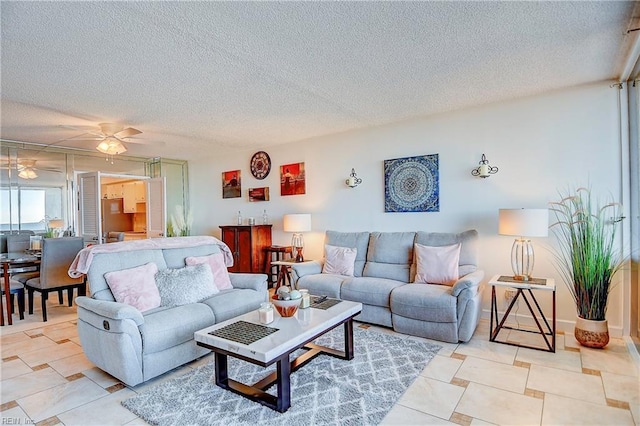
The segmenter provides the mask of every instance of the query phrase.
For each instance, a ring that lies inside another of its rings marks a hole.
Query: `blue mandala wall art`
[[[384,161],[385,193],[385,212],[439,212],[439,165],[438,154],[427,155],[387,160]]]

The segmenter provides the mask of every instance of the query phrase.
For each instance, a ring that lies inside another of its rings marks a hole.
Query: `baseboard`
[[[638,347],[632,338],[632,337],[628,336],[624,336],[623,338],[626,344],[628,350],[631,357],[638,367],[640,367],[640,354],[638,351]]]
[[[533,327],[537,329],[535,322],[530,314],[526,315],[518,313],[516,316],[512,311],[506,323],[512,326],[519,324],[526,327]],[[565,333],[573,334],[575,326],[575,321],[562,320],[556,319],[556,330]],[[610,337],[617,338],[623,338],[622,327],[616,327],[609,325],[609,331]],[[482,318],[490,322],[491,314],[491,310],[483,309],[481,317]],[[499,310],[498,313],[500,318],[502,318],[504,311]],[[551,324],[552,318],[547,317],[547,321]]]

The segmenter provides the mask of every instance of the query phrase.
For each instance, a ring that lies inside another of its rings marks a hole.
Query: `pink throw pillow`
[[[117,302],[130,305],[142,312],[158,307],[161,303],[160,295],[155,282],[155,275],[158,271],[156,263],[148,263],[137,267],[105,273],[105,279]]]
[[[211,269],[215,286],[220,290],[233,289],[230,280],[229,274],[224,261],[223,253],[215,253],[207,256],[189,257],[185,259],[186,266],[192,266],[204,263],[208,263]]]
[[[325,261],[323,267],[322,273],[343,275],[348,276],[354,276],[354,265],[357,253],[357,249],[353,248],[325,245]]]
[[[461,247],[460,243],[452,245],[436,247],[417,244],[414,245],[414,251],[416,258],[417,269],[414,283],[423,283],[440,284],[452,286],[459,279],[459,260]]]

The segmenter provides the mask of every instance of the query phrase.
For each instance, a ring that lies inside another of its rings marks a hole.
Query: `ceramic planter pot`
[[[574,334],[576,339],[582,346],[601,349],[605,347],[609,341],[609,333],[607,320],[602,320],[598,321],[594,320],[589,320],[577,317]]]

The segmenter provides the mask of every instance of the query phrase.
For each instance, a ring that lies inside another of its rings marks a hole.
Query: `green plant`
[[[563,198],[558,202],[550,202],[550,209],[555,215],[556,221],[551,227],[559,242],[559,247],[555,253],[557,267],[575,300],[578,316],[590,320],[605,320],[608,298],[613,277],[623,264],[622,258],[615,244],[620,204],[611,202],[602,206],[593,201],[590,189],[579,188],[573,193],[559,194]]]
[[[42,234],[44,238],[53,238],[55,235],[55,231],[50,225],[50,220],[51,220],[49,216],[45,216],[45,218],[40,221],[40,222],[44,223],[45,229],[44,233]]]
[[[175,213],[170,215],[170,218],[167,225],[167,236],[171,237],[176,236],[189,236],[193,220],[191,213],[189,211],[185,216],[183,208],[181,205],[175,205]]]

